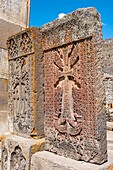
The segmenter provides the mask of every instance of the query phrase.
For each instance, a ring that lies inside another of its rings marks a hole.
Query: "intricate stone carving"
[[[8,45],[8,50],[11,57],[14,58],[18,56],[19,52],[18,46],[16,42],[12,37],[9,42],[8,40],[7,47]]]
[[[32,42],[29,34],[27,33],[29,32],[26,32],[22,34],[22,37],[20,43],[20,50],[21,52],[26,54],[32,52],[32,48],[33,48]]]
[[[45,107],[46,121],[45,128],[46,140],[45,149],[58,154],[64,156],[79,160],[84,160],[90,162],[101,162],[98,160],[99,152],[99,142],[105,140],[105,135],[101,128],[101,126],[103,130],[106,124],[100,126],[97,120],[96,109],[95,88],[96,81],[95,66],[94,54],[94,50],[93,37],[88,38],[52,49],[45,51]],[[104,137],[98,135],[98,133],[101,129],[101,133]],[[101,116],[100,120],[104,121]],[[102,152],[104,152],[105,148]]]
[[[30,100],[31,98],[31,73],[30,66],[31,62],[29,58],[27,56],[25,57],[15,59],[15,61],[10,61],[10,85],[9,90],[10,88],[10,94],[13,96],[10,96],[10,98],[12,102],[12,109],[14,118],[13,119],[13,124],[14,128],[17,132],[26,133],[30,134],[31,133],[33,129],[32,124],[32,109]]]
[[[9,116],[10,118],[10,131],[23,136],[36,137],[38,132],[38,138],[44,136],[44,130],[43,126],[44,122],[44,100],[43,75],[43,56],[41,42],[41,34],[39,29],[33,27],[17,34],[10,38],[9,38],[7,42],[9,51],[9,91],[8,89],[9,97],[9,102],[8,102],[10,110]],[[17,52],[16,55],[13,55],[14,50],[13,49],[11,44],[12,40],[14,45],[15,43],[18,50],[18,54]]]
[[[10,170],[25,170],[26,166],[26,160],[24,156],[23,155],[21,148],[18,146],[16,146],[14,150],[14,152],[12,152],[11,157],[11,161],[10,159],[11,165],[10,166]]]
[[[7,166],[8,154],[7,149],[4,147],[2,150],[2,170],[7,170]]]
[[[59,113],[56,105],[55,109],[56,117],[55,126],[58,131],[65,134],[67,133],[67,135],[78,135],[82,129],[81,126],[82,117],[78,113],[74,113],[74,105],[73,94],[73,90],[74,88],[78,89],[82,86],[80,84],[76,79],[76,75],[73,74],[73,69],[79,61],[79,56],[76,56],[73,60],[72,58],[72,54],[75,47],[74,43],[66,48],[63,48],[55,50],[56,52],[56,56],[54,60],[54,64],[59,71],[59,75],[58,79],[55,83],[54,85],[55,89],[55,102],[57,101],[59,97],[60,97],[59,101],[61,102],[60,104]],[[58,111],[58,115],[57,113]]]

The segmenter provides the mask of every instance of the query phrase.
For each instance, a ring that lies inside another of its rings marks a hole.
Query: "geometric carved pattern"
[[[17,57],[19,52],[17,43],[16,43],[14,39],[10,39],[10,42],[7,43],[8,47],[8,50],[11,57],[13,58]]]
[[[20,147],[18,146],[16,146],[14,150],[14,152],[12,152],[11,157],[10,163],[11,162],[10,170],[25,170],[26,166],[26,160],[22,153],[22,151]]]
[[[28,53],[32,52],[32,43],[31,39],[28,34],[27,32],[26,32],[22,34],[22,38],[20,42],[20,51],[23,53]]]
[[[29,32],[25,32],[17,36],[17,39],[11,38],[8,42],[7,40],[8,51],[11,59],[14,59],[16,57],[29,54],[29,53],[33,52],[33,46],[30,33]]]

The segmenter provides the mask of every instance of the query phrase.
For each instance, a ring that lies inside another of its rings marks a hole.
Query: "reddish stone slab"
[[[87,9],[80,9],[64,17],[60,21],[59,19],[42,27],[43,45],[44,55],[45,97],[45,136],[46,140],[45,145],[45,149],[47,150],[63,156],[78,160],[82,160],[94,163],[101,164],[107,160],[106,129],[105,109],[104,102],[105,96],[103,84],[102,80],[103,74],[101,67],[102,59],[98,45],[101,41],[101,24],[100,17],[97,11],[93,8],[89,8]]]

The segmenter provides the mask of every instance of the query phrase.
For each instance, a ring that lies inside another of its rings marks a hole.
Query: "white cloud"
[[[106,26],[108,24],[102,23],[103,26]]]
[[[64,18],[63,17],[67,14],[61,13],[59,14],[58,15],[58,19]]]

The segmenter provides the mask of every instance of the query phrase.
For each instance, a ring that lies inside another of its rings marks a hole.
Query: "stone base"
[[[113,170],[113,132],[111,131],[107,131],[108,150],[108,162],[105,163],[101,165],[99,165],[88,163],[82,161],[78,161],[60,156],[54,154],[46,151],[44,151],[36,153],[32,156],[31,165],[31,170]]]
[[[7,136],[2,138],[2,150],[1,169],[4,170],[30,170],[30,168],[31,156],[35,153],[44,149],[44,138],[36,140],[34,139],[28,139],[14,135],[9,135]]]
[[[42,152],[35,153],[32,157],[31,164],[31,169],[34,170],[51,170],[49,169],[54,170],[112,170],[113,166],[113,150],[111,153],[110,151],[108,152],[109,156],[109,160],[108,162],[103,164],[104,165],[97,165],[89,163],[84,162],[82,161],[78,161],[67,158],[62,157],[46,151],[42,151]]]

